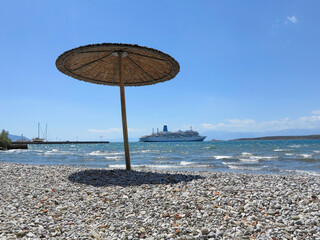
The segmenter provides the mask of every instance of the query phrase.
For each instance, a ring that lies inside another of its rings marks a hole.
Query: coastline
[[[241,138],[229,140],[230,141],[270,141],[275,140],[279,141],[296,140],[320,140],[320,135],[301,135],[297,136],[268,136],[252,138]]]
[[[18,238],[31,239],[86,239],[196,239],[266,239],[276,238],[297,239],[320,239],[320,177],[289,175],[212,172],[142,171],[130,171],[110,169],[95,169],[58,165],[54,166],[0,163],[0,183],[1,187],[0,204],[0,239],[14,239]]]
[[[219,142],[215,143],[211,142],[191,143],[155,143],[151,144],[141,143],[131,143],[132,167],[142,169],[185,171],[249,172],[267,174],[269,173],[280,174],[316,175],[320,176],[320,140],[314,140],[310,141],[302,140],[280,141],[254,142],[256,141],[232,142]],[[109,167],[114,169],[126,167],[122,161],[124,153],[122,143],[110,143],[110,144],[76,145],[78,144],[62,145],[30,145],[28,150],[18,150],[1,151],[0,154],[1,161],[9,163],[57,165],[63,164],[94,168],[102,168]]]

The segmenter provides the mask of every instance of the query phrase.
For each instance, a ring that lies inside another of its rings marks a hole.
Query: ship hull
[[[33,138],[32,141],[35,142],[39,143],[44,142],[45,139],[39,138]]]
[[[151,137],[139,138],[139,141],[142,142],[194,142],[205,141],[203,140],[207,137],[199,136],[201,137],[190,137],[178,138],[174,138],[156,137]]]

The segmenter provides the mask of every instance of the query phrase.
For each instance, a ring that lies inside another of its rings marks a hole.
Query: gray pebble
[[[0,239],[132,239],[247,239],[320,239],[320,214],[319,195],[320,178],[316,176],[302,177],[295,175],[273,175],[207,172],[142,171],[128,171],[109,169],[91,169],[63,166],[47,166],[0,163],[0,183],[1,187],[0,202]]]

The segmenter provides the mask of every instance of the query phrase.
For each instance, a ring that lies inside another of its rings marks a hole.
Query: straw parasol
[[[155,49],[129,44],[104,43],[100,44],[88,45],[69,50],[60,55],[56,61],[57,68],[63,73],[76,79],[88,82],[105,85],[120,86],[123,133],[126,167],[127,170],[131,170],[129,148],[127,126],[125,100],[125,93],[124,86],[141,86],[154,84],[172,79],[178,74],[180,67],[177,61],[169,55]]]

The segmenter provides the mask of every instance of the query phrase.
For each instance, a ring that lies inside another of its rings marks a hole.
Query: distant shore
[[[0,182],[1,186],[0,203],[0,239],[30,238],[57,239],[82,239],[86,238],[105,239],[137,239],[141,238],[154,239],[256,239],[290,239],[294,237],[298,239],[320,239],[320,211],[319,207],[320,189],[320,177],[311,176],[244,174],[209,172],[132,171],[105,169],[96,169],[62,166],[31,165],[0,163]]]
[[[269,136],[253,138],[244,138],[234,139],[230,141],[240,141],[257,140],[313,140],[320,139],[320,135],[306,135],[302,136]]]

